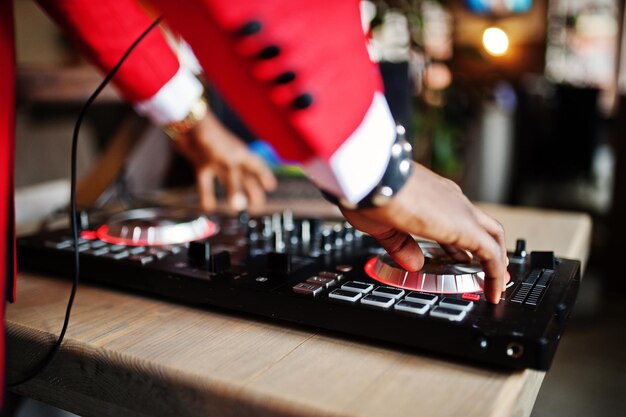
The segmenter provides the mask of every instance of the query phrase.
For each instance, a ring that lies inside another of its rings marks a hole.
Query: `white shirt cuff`
[[[376,92],[370,106],[361,123],[351,135],[334,153],[328,161],[315,158],[305,163],[303,167],[307,174],[316,185],[340,198],[344,198],[351,203],[356,203],[363,199],[381,180],[388,164],[392,145],[396,137],[396,126],[383,93]]]
[[[190,111],[193,106],[203,93],[203,87],[201,83],[189,69],[181,66],[175,75],[152,97],[147,100],[136,103],[134,107],[138,113],[149,118],[156,125],[161,126],[184,119]]]

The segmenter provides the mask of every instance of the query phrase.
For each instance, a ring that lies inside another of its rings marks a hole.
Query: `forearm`
[[[356,202],[369,193],[383,175],[395,136],[395,126],[382,93],[382,83],[376,65],[369,61],[360,20],[358,2],[336,1],[267,1],[259,2],[187,1],[184,8],[165,0],[153,0],[154,4],[162,11],[174,29],[179,31],[194,50],[207,75],[257,135],[271,142],[284,158],[301,162],[309,175],[320,187],[351,202]],[[324,26],[322,31],[311,30]]]
[[[161,125],[182,119],[202,94],[202,86],[189,71],[181,67],[176,56],[159,30],[155,29],[147,35],[126,60],[113,79],[113,83],[128,102],[134,105],[138,112],[149,117],[156,124]],[[106,74],[112,69],[130,46],[153,21],[135,0],[105,0],[101,1],[85,0],[37,0],[41,6],[63,29],[77,44],[88,60]]]

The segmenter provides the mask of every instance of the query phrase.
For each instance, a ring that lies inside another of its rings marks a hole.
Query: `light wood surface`
[[[63,349],[43,375],[15,390],[20,393],[86,416],[453,416],[528,416],[544,376],[540,371],[504,372],[327,335],[218,311],[196,309],[152,298],[82,284],[78,292],[71,323]],[[67,281],[22,273],[18,283],[18,302],[8,308],[9,381],[15,379],[18,371],[30,366],[54,340],[60,329],[70,286]],[[591,228],[590,219],[584,215],[489,206],[483,206],[503,223],[508,232],[508,244],[511,248],[516,237],[526,237],[529,249],[554,249],[560,256],[586,260]]]

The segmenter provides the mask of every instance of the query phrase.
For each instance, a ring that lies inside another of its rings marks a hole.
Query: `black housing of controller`
[[[488,304],[481,293],[461,320],[455,321],[430,314],[443,299],[463,300],[463,294],[445,295],[437,294],[437,301],[422,315],[396,309],[393,305],[385,308],[364,304],[363,300],[342,301],[328,297],[332,291],[352,281],[371,284],[374,289],[382,285],[364,273],[364,263],[383,251],[373,239],[356,233],[340,221],[307,219],[312,231],[305,245],[299,231],[304,219],[295,219],[290,230],[280,229],[281,237],[263,227],[264,219],[257,219],[253,228],[248,220],[234,217],[211,217],[219,226],[219,232],[206,240],[166,247],[126,248],[96,240],[80,240],[81,279],[157,295],[195,306],[223,308],[387,343],[417,351],[448,355],[480,363],[512,368],[548,369],[575,302],[580,280],[580,265],[578,261],[557,258],[550,252],[534,252],[528,255],[520,249],[510,255],[509,271],[512,283],[503,295],[503,300],[497,305]],[[68,229],[33,235],[18,239],[18,268],[71,277],[73,272],[73,247]],[[321,274],[337,278],[329,288],[323,288],[314,295],[295,293],[293,287]],[[394,305],[407,298],[409,290]]]

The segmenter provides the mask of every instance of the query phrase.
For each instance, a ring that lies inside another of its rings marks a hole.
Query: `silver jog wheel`
[[[425,256],[425,263],[423,268],[416,272],[410,272],[402,268],[386,253],[377,256],[369,260],[365,266],[365,272],[373,279],[386,285],[402,288],[407,290],[446,294],[470,293],[483,291],[485,273],[478,262],[466,263],[458,263],[449,258],[440,246],[431,242],[418,242]],[[510,280],[510,276],[507,272],[507,284]]]
[[[96,232],[99,239],[109,243],[133,246],[154,246],[180,244],[209,237],[217,233],[218,227],[205,214],[198,210],[183,208],[143,208],[131,210],[114,215],[103,225]]]

